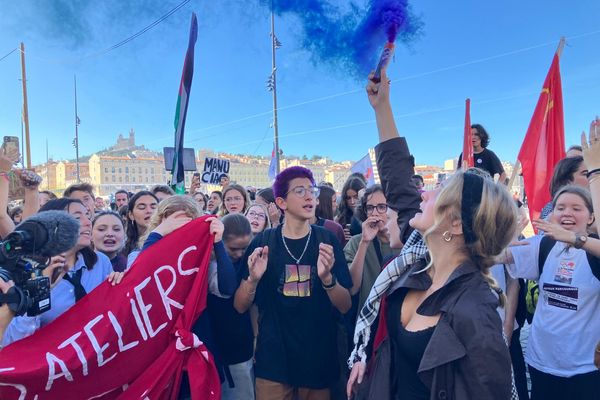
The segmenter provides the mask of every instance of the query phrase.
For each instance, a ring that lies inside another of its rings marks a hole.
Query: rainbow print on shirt
[[[311,297],[311,266],[307,265],[285,264],[285,279],[283,287],[283,295],[289,297]]]

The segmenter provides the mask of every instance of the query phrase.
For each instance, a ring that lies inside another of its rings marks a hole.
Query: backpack
[[[529,324],[532,324],[534,313],[536,308],[539,295],[539,288],[538,281],[528,280],[527,283],[526,299],[527,313],[526,318]],[[556,243],[557,241],[548,236],[543,236],[540,242],[540,245],[538,259],[539,276],[541,277],[544,265],[550,252]]]

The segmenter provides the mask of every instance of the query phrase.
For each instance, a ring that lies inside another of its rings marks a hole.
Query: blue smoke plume
[[[261,0],[263,4],[270,7],[278,15],[294,15],[299,19],[302,29],[302,47],[310,51],[315,63],[325,63],[348,73],[357,79],[363,80],[371,70],[375,69],[379,55],[386,41],[393,43],[399,41],[409,46],[421,33],[423,25],[420,19],[413,14],[407,0],[368,0],[365,7],[352,3],[345,10],[325,0]]]

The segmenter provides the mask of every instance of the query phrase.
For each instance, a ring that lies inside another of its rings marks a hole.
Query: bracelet
[[[335,276],[335,275],[332,274],[332,280],[330,284],[328,285],[322,284],[323,289],[329,291],[327,290],[332,290],[337,284],[337,280]]]
[[[248,288],[247,289],[246,288],[247,292],[250,296],[254,296],[256,293],[256,288],[252,289]]]
[[[4,177],[8,182],[10,179],[10,171],[8,172],[0,172],[0,176]]]
[[[591,170],[587,172],[586,176],[588,179],[593,175],[599,173],[600,173],[600,168],[596,168],[596,169]]]
[[[600,347],[596,347],[595,350],[596,353],[600,353]]]

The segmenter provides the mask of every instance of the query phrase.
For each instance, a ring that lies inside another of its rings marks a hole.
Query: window
[[[142,169],[140,166],[138,169],[138,173],[141,174],[142,173]]]
[[[108,167],[105,167],[104,170],[105,173],[108,173]]]
[[[113,175],[115,172],[115,168],[113,165],[112,170]]]
[[[122,183],[122,178],[123,177],[119,176],[119,182]]]
[[[129,172],[129,168],[127,167],[125,167],[125,173],[128,174]]]
[[[129,182],[129,175],[125,175],[125,182]]]
[[[115,182],[116,181],[115,176],[116,175],[112,175],[112,182]]]
[[[132,182],[136,182],[135,176],[132,177]]]
[[[122,173],[122,169],[123,168],[119,167],[118,172],[121,173]]]

